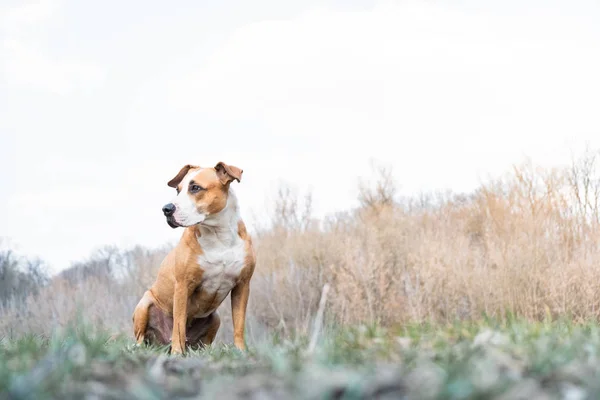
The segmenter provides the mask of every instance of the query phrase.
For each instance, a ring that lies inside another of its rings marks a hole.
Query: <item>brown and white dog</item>
[[[250,237],[240,216],[237,199],[230,186],[233,180],[240,181],[243,170],[219,161],[214,168],[204,168],[192,165],[185,165],[167,185],[177,189],[177,196],[162,209],[171,228],[186,227],[178,244],[165,258],[160,266],[157,278],[136,306],[133,316],[134,335],[138,344],[147,343],[166,345],[171,343],[171,353],[182,354],[187,346],[208,345],[212,343],[220,325],[220,320],[216,310],[230,292],[235,346],[241,350],[245,349],[244,333],[246,308],[249,296],[249,285],[255,266],[255,254]]]

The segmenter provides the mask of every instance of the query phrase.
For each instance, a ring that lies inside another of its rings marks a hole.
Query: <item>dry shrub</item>
[[[486,183],[469,195],[437,194],[399,200],[390,169],[377,167],[373,179],[359,183],[358,208],[319,220],[311,216],[311,195],[299,196],[289,187],[282,187],[273,206],[270,226],[253,233],[258,255],[258,264],[252,281],[247,323],[249,340],[253,340],[275,331],[285,336],[309,332],[317,309],[323,284],[328,283],[332,286],[326,309],[329,320],[344,324],[374,322],[387,325],[415,321],[445,321],[480,318],[482,314],[502,318],[508,313],[531,319],[569,314],[577,320],[596,318],[600,310],[600,248],[600,215],[598,204],[600,192],[596,153],[588,151],[567,169],[540,169],[527,162],[516,167],[504,177]],[[0,333],[47,332],[70,321],[80,308],[93,323],[119,331],[131,332],[131,310],[150,283],[168,247],[157,250],[135,249],[123,252],[112,248],[81,265],[77,273],[66,273],[41,289],[40,296],[29,297],[25,312],[15,307],[4,308],[0,324]],[[231,341],[230,303],[228,299],[220,308],[222,319],[221,340]]]
[[[260,261],[257,277],[253,283],[258,289],[253,310],[270,328],[291,326],[304,332],[310,327],[310,318],[316,311],[320,289],[326,281],[332,285],[333,292],[329,300],[329,317],[340,323],[373,322],[388,324],[425,320],[442,321],[479,318],[482,314],[502,318],[508,313],[532,319],[569,314],[578,320],[596,318],[599,310],[600,253],[597,242],[600,237],[598,203],[600,180],[597,174],[597,154],[588,152],[566,169],[540,169],[527,162],[515,167],[504,178],[488,182],[470,195],[441,194],[398,201],[389,169],[377,168],[371,185],[360,182],[359,209],[311,225],[309,229],[272,230],[261,234],[258,246]]]

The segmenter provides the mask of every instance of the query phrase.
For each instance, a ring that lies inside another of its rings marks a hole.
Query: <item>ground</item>
[[[86,398],[91,399],[182,399],[186,398],[253,399],[358,399],[362,398],[403,399],[577,399],[600,398],[600,327],[594,323],[573,323],[569,321],[529,322],[509,320],[500,323],[487,320],[476,322],[464,322],[445,325],[417,324],[385,329],[373,326],[342,328],[329,327],[313,353],[309,353],[307,339],[283,340],[274,336],[270,343],[250,344],[248,353],[241,353],[233,347],[220,344],[208,349],[194,351],[184,357],[168,356],[165,348],[135,347],[132,338],[111,337],[86,326],[71,327],[54,338],[28,337],[2,339],[0,343],[0,399]]]

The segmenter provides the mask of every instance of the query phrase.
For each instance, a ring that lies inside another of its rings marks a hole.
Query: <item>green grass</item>
[[[550,322],[531,323],[510,319],[502,323],[485,319],[479,322],[464,322],[449,325],[417,324],[391,329],[369,326],[349,328],[329,328],[313,354],[307,354],[307,338],[292,340],[278,339],[250,346],[246,354],[222,344],[202,350],[191,351],[184,357],[170,357],[166,348],[136,347],[129,337],[115,338],[84,325],[71,327],[51,338],[31,336],[0,340],[0,399],[92,398],[139,399],[184,398],[301,398],[324,399],[395,398],[461,399],[547,399],[556,398],[585,399],[600,398],[600,329],[596,323],[574,324],[567,320]]]

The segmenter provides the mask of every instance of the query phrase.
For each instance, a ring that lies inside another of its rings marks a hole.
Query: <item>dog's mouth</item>
[[[175,218],[167,218],[167,223],[171,228],[175,228],[182,227],[173,219]]]

